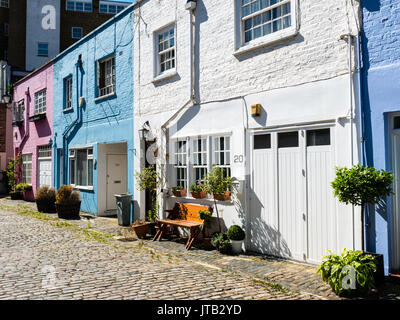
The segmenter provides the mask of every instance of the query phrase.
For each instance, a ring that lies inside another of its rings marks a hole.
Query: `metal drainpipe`
[[[68,151],[67,153],[68,148],[67,135],[74,126],[79,122],[81,110],[79,104],[79,97],[77,97],[78,101],[77,106],[77,116],[75,120],[64,130],[63,135],[63,162],[64,168],[67,168],[68,164]],[[79,56],[79,60],[78,58],[76,65],[75,63],[76,71],[77,89],[77,93],[79,93],[79,71],[82,67],[82,63],[81,56]],[[63,170],[63,183],[66,184],[67,182],[67,174],[68,170]]]

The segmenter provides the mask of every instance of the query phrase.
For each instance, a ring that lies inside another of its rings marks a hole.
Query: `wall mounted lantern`
[[[261,113],[261,105],[259,104],[254,104],[250,106],[251,110],[251,116],[254,117],[260,117]]]

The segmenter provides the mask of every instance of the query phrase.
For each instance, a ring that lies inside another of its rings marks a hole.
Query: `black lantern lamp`
[[[2,102],[8,105],[11,101],[12,99],[11,95],[7,93],[3,95],[2,98]]]
[[[137,130],[139,131],[139,136],[142,140],[146,140],[148,136],[149,130],[149,121],[147,121],[143,124],[142,129]]]

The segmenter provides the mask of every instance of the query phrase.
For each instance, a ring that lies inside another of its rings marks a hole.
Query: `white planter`
[[[230,240],[232,245],[232,253],[237,254],[241,253],[242,251],[242,247],[243,241]]]

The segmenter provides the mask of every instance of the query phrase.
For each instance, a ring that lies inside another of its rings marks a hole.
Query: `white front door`
[[[42,146],[38,146],[38,183],[37,187],[44,185],[52,186],[52,150],[50,146],[46,145]]]
[[[336,251],[337,244],[336,217],[335,203],[330,183],[333,179],[334,164],[331,147],[331,129],[304,129],[292,131],[258,134],[253,136],[252,183],[250,223],[250,245],[251,249],[259,252],[317,263],[325,253],[327,248]]]
[[[393,117],[392,126],[393,129],[392,134],[392,164],[393,171],[395,178],[393,188],[394,195],[392,197],[392,205],[393,207],[391,211],[392,213],[391,217],[392,223],[391,222],[392,227],[391,234],[392,234],[391,241],[392,252],[391,271],[394,272],[400,272],[400,117]]]
[[[127,155],[108,154],[107,157],[107,210],[112,210],[116,209],[116,199],[113,195],[127,192]]]

